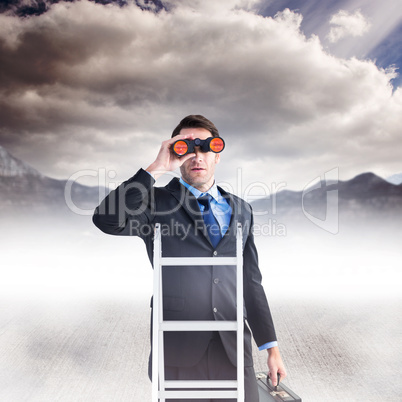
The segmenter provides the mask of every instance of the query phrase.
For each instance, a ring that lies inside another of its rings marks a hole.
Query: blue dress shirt
[[[232,208],[225,198],[220,193],[215,183],[206,193],[203,193],[199,190],[193,187],[180,178],[180,183],[184,185],[197,199],[201,196],[208,194],[210,194],[212,198],[210,203],[212,212],[218,223],[223,237],[229,227],[232,212]],[[201,212],[203,212],[205,207],[198,202]]]

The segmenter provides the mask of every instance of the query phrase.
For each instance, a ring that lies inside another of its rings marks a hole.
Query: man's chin
[[[192,180],[189,184],[194,187],[197,188],[202,186],[206,184],[206,182],[202,180]]]
[[[191,178],[187,178],[187,180],[184,178],[183,177],[184,181],[185,181],[193,187],[197,188],[202,187],[208,183],[208,182],[209,181],[202,177],[189,177]]]
[[[204,171],[201,171],[193,173],[188,178],[191,182],[196,183],[204,184],[205,183],[208,181],[206,177],[205,178],[205,173]]]

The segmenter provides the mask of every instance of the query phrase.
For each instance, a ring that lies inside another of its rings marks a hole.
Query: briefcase
[[[301,398],[292,391],[282,383],[279,384],[276,391],[269,378],[265,372],[256,373],[259,394],[259,398],[260,402],[302,402]]]

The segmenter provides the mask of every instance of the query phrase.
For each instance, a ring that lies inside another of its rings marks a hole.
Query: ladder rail
[[[159,382],[159,342],[160,344],[159,335],[159,314],[160,308],[153,308],[152,325],[153,325],[152,332],[152,402],[158,402]],[[153,305],[159,307],[159,285],[161,278],[162,280],[160,267],[161,253],[161,236],[160,227],[156,227],[154,235],[154,267],[153,290]]]
[[[154,250],[153,313],[152,326],[152,402],[164,402],[168,398],[184,399],[188,398],[201,399],[215,398],[232,399],[243,402],[245,397],[244,382],[244,328],[243,305],[243,249],[242,228],[240,223],[237,224],[236,241],[236,257],[162,257],[162,240],[159,222],[155,225]],[[199,266],[202,265],[217,265],[236,266],[236,321],[163,321],[162,268],[166,266]],[[237,347],[237,379],[222,381],[215,380],[201,381],[191,381],[165,380],[164,359],[164,331],[196,331],[235,331]],[[170,391],[169,388],[176,388]],[[210,388],[204,390],[201,388]]]
[[[243,246],[242,229],[241,224],[238,223],[237,227],[236,246],[236,255],[237,259],[236,274],[237,278],[236,283],[236,294],[237,316],[237,377],[238,387],[237,389],[238,393],[237,400],[242,402],[245,400],[244,377],[244,329],[243,306]]]

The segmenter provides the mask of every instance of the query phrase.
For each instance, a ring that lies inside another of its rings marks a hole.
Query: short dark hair
[[[208,119],[201,115],[189,115],[182,119],[178,126],[174,129],[172,134],[172,138],[178,135],[182,129],[189,128],[201,128],[205,129],[209,131],[213,137],[220,137],[218,130],[214,124]]]

